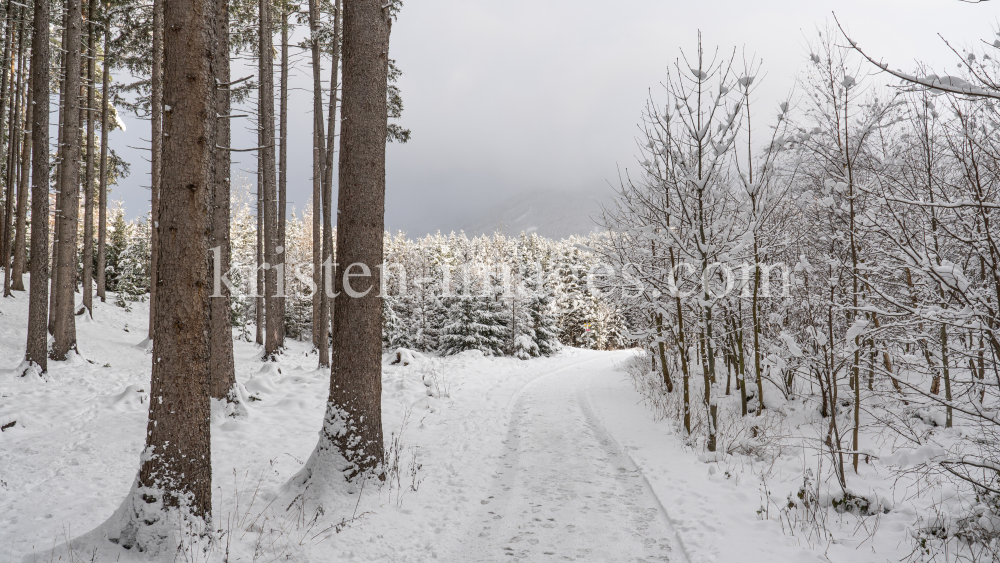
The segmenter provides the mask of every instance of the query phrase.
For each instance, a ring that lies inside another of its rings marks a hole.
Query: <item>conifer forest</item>
[[[181,563],[566,561],[976,563],[1000,560],[1000,22],[994,1],[825,0],[813,6],[777,1],[696,6],[662,2],[377,0],[0,0],[0,561],[85,563],[158,560]]]

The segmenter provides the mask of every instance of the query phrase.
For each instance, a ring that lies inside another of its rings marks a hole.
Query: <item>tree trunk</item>
[[[762,416],[765,409],[763,390],[763,381],[760,345],[761,327],[759,293],[761,279],[760,256],[758,244],[758,235],[755,229],[754,236],[754,280],[751,303],[751,320],[753,327],[754,366],[757,391],[757,416]]]
[[[263,154],[258,150],[257,169],[257,203],[256,226],[256,281],[255,304],[256,344],[264,346],[264,329],[265,317],[264,288],[265,282],[263,268],[264,259],[263,222],[263,166]],[[263,129],[258,125],[258,147],[263,144]]]
[[[42,372],[47,371],[47,335],[49,268],[48,258],[49,226],[49,106],[45,103],[29,105],[32,124],[32,203],[30,280],[28,323],[25,362]],[[31,66],[32,100],[49,100],[49,18],[50,0],[34,0]]]
[[[231,188],[230,176],[231,154],[226,148],[230,147],[231,128],[229,118],[225,117],[217,120],[215,132],[215,145],[223,149],[214,148],[214,176],[212,184],[212,232],[210,244],[212,248],[219,247],[219,260],[218,271],[220,275],[229,271],[231,256],[230,228]],[[237,403],[236,385],[231,320],[231,298],[228,287],[220,283],[218,294],[214,294],[210,301],[212,348],[211,365],[211,397]],[[216,0],[216,47],[214,67],[216,84],[223,85],[215,89],[215,112],[222,116],[229,116],[231,109],[230,94],[228,85],[231,79],[229,55],[229,21],[227,0]]]
[[[849,144],[849,136],[846,130],[849,123],[848,106],[845,93],[844,116],[845,131],[844,142],[844,153],[847,157],[846,166],[848,185],[849,219],[849,236],[852,278],[852,308],[848,318],[848,324],[852,324],[858,318],[857,313],[859,306],[859,268],[858,245],[856,238],[857,231],[855,221],[856,217],[854,184],[853,179],[853,167],[850,159]],[[859,464],[859,444],[861,388],[860,375],[860,354],[861,338],[859,334],[853,339],[854,351],[851,369],[851,380],[854,386],[854,396],[853,415],[854,423],[852,431],[852,464],[857,475]]]
[[[11,255],[14,205],[14,189],[17,182],[16,168],[20,160],[19,147],[20,135],[19,122],[21,103],[22,81],[18,76],[23,72],[24,26],[23,9],[17,9],[21,16],[18,20],[16,38],[17,44],[15,60],[10,60],[10,90],[8,94],[12,93],[8,119],[9,127],[7,161],[5,182],[2,239],[0,243],[0,252],[3,256],[4,282],[4,297],[13,296],[10,292],[11,270]],[[4,74],[8,73],[5,67]]]
[[[12,287],[13,290],[24,291],[23,274],[27,266],[26,253],[26,241],[28,188],[31,168],[32,142],[31,120],[33,119],[31,111],[33,96],[33,79],[29,74],[27,88],[27,98],[24,108],[24,129],[21,155],[20,174],[17,197],[17,216]]]
[[[83,286],[82,290],[83,304],[88,314],[93,318],[93,271],[94,247],[93,243],[94,229],[94,174],[96,137],[95,133],[95,85],[96,63],[96,30],[94,24],[96,13],[95,6],[98,0],[88,0],[88,30],[87,99],[86,119],[87,127],[87,147],[84,189],[85,211],[84,226],[83,265]]]
[[[287,180],[288,99],[289,43],[289,28],[288,24],[289,12],[284,7],[282,11],[281,36],[281,69],[279,102],[280,106],[279,114],[280,126],[279,134],[280,140],[280,148],[278,168],[278,200],[277,223],[277,245],[281,250],[276,252],[282,256],[286,250]],[[283,296],[279,302],[279,346],[284,347],[285,329],[286,300]]]
[[[330,184],[326,182],[321,182],[322,198],[322,287],[320,305],[319,321],[321,325],[321,341],[319,349],[319,367],[331,366],[330,361],[329,337],[332,326],[332,316],[331,311],[335,295],[336,277],[334,277],[335,266],[333,262],[332,227],[331,219],[333,206]],[[321,169],[325,172],[325,165]]]
[[[333,327],[331,370],[331,390],[320,447],[334,447],[353,467],[352,474],[377,468],[384,461],[381,406],[382,299],[379,295],[383,250],[385,183],[385,149],[387,129],[386,88],[390,24],[390,16],[379,0],[354,0],[346,4],[344,12],[344,77],[338,200],[336,280],[343,280],[345,272],[371,271],[371,278],[356,279],[357,289],[345,285],[343,298],[334,301],[337,321]]]
[[[0,166],[4,166],[0,173],[0,178],[5,178],[6,164],[8,159],[7,144],[2,141],[7,135],[6,129],[7,121],[3,116],[7,113],[7,104],[9,95],[8,91],[13,82],[14,77],[8,75],[12,65],[12,54],[17,34],[14,28],[17,24],[11,0],[8,0],[4,10],[6,25],[3,37],[3,51],[2,70],[0,70]],[[3,237],[6,218],[0,209],[0,241]]]
[[[113,519],[121,533],[111,539],[127,549],[134,546],[150,555],[178,553],[185,536],[210,534],[212,488],[210,424],[211,349],[209,295],[205,285],[210,273],[208,264],[213,173],[214,110],[215,0],[172,0],[164,3],[164,28],[171,31],[165,34],[163,80],[164,127],[163,146],[163,181],[158,215],[161,236],[158,251],[158,303],[155,310],[152,372],[146,446],[135,486]]]
[[[158,262],[159,232],[159,205],[162,181],[163,135],[163,100],[164,94],[163,75],[164,53],[164,0],[153,0],[153,22],[151,96],[151,181],[150,242],[151,256],[150,260],[149,323],[147,339],[155,339],[155,312],[160,269]]]
[[[742,304],[738,300],[735,315],[730,317],[731,327],[733,342],[733,353],[732,362],[736,375],[736,385],[738,390],[740,390],[741,406],[741,416],[747,416],[747,393],[745,377],[745,357],[743,335]]]
[[[54,340],[52,350],[52,359],[65,360],[70,352],[76,349],[75,310],[75,294],[80,180],[79,173],[81,134],[80,125],[81,51],[82,16],[80,0],[66,0],[68,16],[65,73],[65,105],[63,113],[64,149],[60,174],[59,188],[61,193],[58,212],[59,220],[59,242],[57,266],[58,278],[54,290],[56,294],[54,322]]]
[[[49,295],[48,318],[48,334],[55,334],[55,321],[57,292],[56,288],[59,284],[59,276],[60,272],[57,266],[59,252],[61,229],[59,218],[60,214],[62,193],[58,186],[62,174],[65,151],[65,136],[63,115],[65,111],[66,91],[66,59],[65,48],[57,51],[59,58],[59,67],[61,71],[61,77],[59,83],[59,113],[57,131],[56,169],[55,174],[56,188],[55,207],[53,213],[53,224],[54,228],[51,257],[52,287]],[[64,9],[62,21],[62,44],[65,45],[68,32],[69,13]]]
[[[668,392],[673,393],[673,383],[669,373],[665,352],[665,345],[662,327],[662,313],[655,313],[655,318],[657,333],[657,344],[663,379]]]
[[[690,383],[689,385],[691,371],[689,366],[688,349],[685,343],[683,317],[683,312],[680,296],[675,296],[677,320],[677,334],[678,344],[681,362],[683,389],[683,420],[685,431],[687,435],[691,435]],[[671,262],[674,262],[673,257],[671,257]]]
[[[309,0],[309,17],[313,83],[313,191],[312,208],[313,280],[317,289],[313,294],[312,305],[313,341],[318,350],[319,367],[329,366],[328,333],[327,326],[323,312],[323,301],[326,295],[323,276],[322,223],[323,212],[322,183],[325,159],[320,50],[318,35],[319,23],[319,0]]]
[[[97,292],[101,302],[106,302],[106,256],[107,222],[108,163],[110,74],[110,65],[107,59],[110,42],[110,17],[106,15],[104,19],[104,49],[102,85],[101,136],[101,154],[99,168],[98,235],[97,264]]]
[[[332,217],[332,180],[333,160],[335,141],[338,80],[341,45],[341,0],[336,0],[334,7],[334,33],[331,51],[332,58],[326,148],[323,182],[323,193],[324,201],[329,203],[330,208],[324,208],[324,260],[333,255],[334,250]],[[334,323],[334,312],[335,308],[332,302],[336,295],[336,291],[331,295],[326,295],[328,303],[324,308],[324,323],[328,315],[331,328]]]
[[[264,233],[264,258],[269,267],[264,270],[265,284],[265,342],[264,357],[265,361],[274,359],[280,352],[280,325],[282,321],[279,304],[280,298],[277,289],[278,257],[276,251],[277,243],[277,202],[275,169],[274,92],[273,61],[273,40],[272,5],[270,0],[260,0],[259,5],[259,91],[258,117],[262,133],[262,141],[259,152],[263,167],[262,185]]]

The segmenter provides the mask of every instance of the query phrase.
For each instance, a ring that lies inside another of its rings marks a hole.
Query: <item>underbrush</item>
[[[765,381],[765,408],[758,417],[754,396],[747,416],[742,416],[740,393],[734,378],[729,395],[718,395],[717,452],[707,453],[708,408],[704,403],[704,379],[697,373],[689,379],[691,432],[685,432],[682,383],[678,369],[672,369],[674,392],[669,392],[659,369],[652,370],[649,356],[637,355],[622,366],[655,420],[670,422],[684,445],[704,462],[718,464],[727,478],[754,484],[762,495],[758,517],[779,522],[785,534],[797,539],[800,544],[826,553],[832,544],[846,541],[898,551],[903,560],[915,563],[975,563],[1000,561],[1000,464],[962,461],[973,457],[980,461],[996,448],[993,427],[973,421],[952,428],[944,429],[942,408],[932,400],[920,401],[884,385],[862,392],[861,444],[857,472],[852,468],[849,434],[853,412],[853,392],[845,387],[831,413],[821,413],[822,398],[812,393],[811,382],[797,376],[786,379],[802,388]],[[893,522],[894,537],[884,530],[887,517]],[[831,428],[840,429],[840,441],[831,441]],[[996,491],[982,483],[997,483]]]

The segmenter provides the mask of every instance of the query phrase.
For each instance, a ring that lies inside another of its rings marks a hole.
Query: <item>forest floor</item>
[[[423,354],[408,365],[391,365],[388,353],[383,368],[383,422],[390,461],[390,479],[355,488],[339,508],[316,520],[272,504],[315,447],[329,387],[328,373],[318,370],[308,344],[292,341],[278,364],[262,364],[255,344],[236,341],[237,377],[250,400],[246,419],[233,419],[214,411],[212,429],[215,544],[209,555],[184,560],[265,563],[281,560],[308,561],[661,561],[688,562],[897,561],[910,552],[901,528],[875,543],[849,518],[831,519],[829,541],[811,541],[787,530],[765,497],[768,485],[730,463],[704,462],[666,420],[656,421],[623,369],[635,352],[600,352],[568,348],[553,357],[524,361],[469,352],[446,358]],[[66,362],[52,362],[46,380],[17,378],[12,370],[23,356],[27,295],[0,301],[0,368],[0,449],[0,563],[16,563],[33,553],[50,562],[53,548],[100,525],[118,507],[134,480],[143,443],[149,388],[150,354],[143,346],[148,308],[140,302],[129,312],[110,304],[96,304],[93,321],[77,316],[80,356]],[[68,563],[92,561],[92,553],[60,551]],[[122,550],[119,560],[134,560],[136,555]]]

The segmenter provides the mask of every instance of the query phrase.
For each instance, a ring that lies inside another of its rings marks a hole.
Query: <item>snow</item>
[[[344,484],[326,491],[325,513],[313,522],[308,510],[285,504],[315,447],[329,389],[329,373],[318,369],[307,344],[293,341],[277,363],[260,363],[260,350],[251,343],[235,341],[237,377],[247,416],[234,417],[213,409],[213,523],[220,539],[202,559],[228,562],[291,559],[302,561],[536,561],[540,560],[718,562],[896,561],[909,549],[905,534],[914,512],[904,511],[885,516],[873,548],[851,537],[860,520],[848,514],[828,523],[834,540],[817,542],[787,531],[776,507],[802,483],[802,460],[796,451],[775,458],[775,480],[761,481],[748,456],[723,452],[707,458],[668,420],[657,420],[622,368],[636,351],[603,352],[566,348],[549,358],[490,357],[471,350],[448,357],[407,352],[407,361],[394,364],[395,350],[383,357],[383,425],[392,469],[386,483]],[[0,544],[6,561],[48,560],[51,549],[98,527],[87,539],[94,540],[132,490],[144,441],[151,355],[142,345],[149,306],[136,302],[130,312],[113,305],[95,302],[93,322],[78,325],[80,355],[67,362],[51,362],[47,376],[16,377],[13,370],[0,372],[0,427],[15,423],[0,432]],[[1,302],[0,365],[14,367],[22,360],[27,295]],[[104,541],[95,561],[149,559]],[[856,486],[864,493],[883,482],[873,466],[864,466]],[[802,418],[801,403],[783,402],[768,389],[768,406]],[[923,448],[891,460],[905,466],[942,454]],[[79,542],[69,554],[64,546],[55,558],[92,559]],[[160,559],[173,561],[176,550],[165,549]],[[721,397],[721,409],[731,406],[732,397]],[[758,446],[747,437],[741,448]]]

